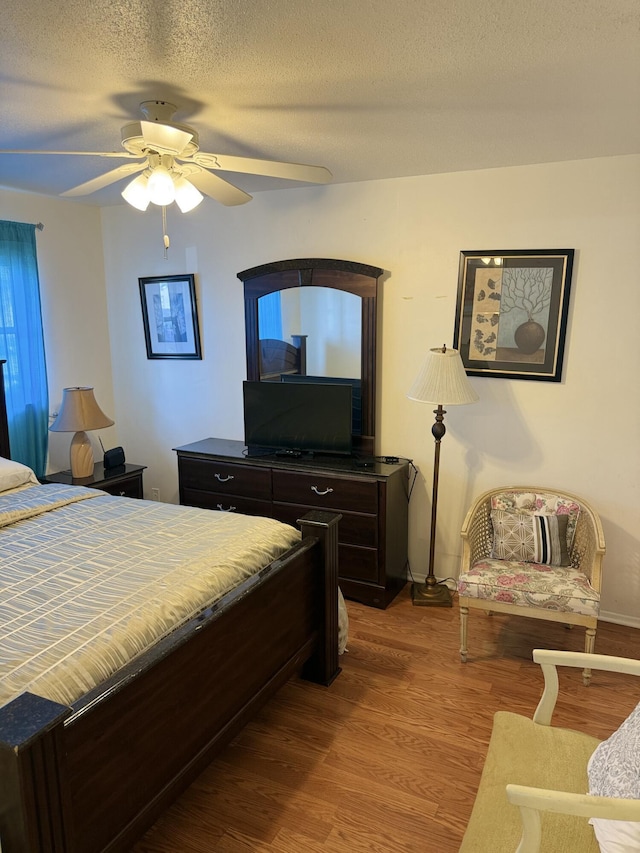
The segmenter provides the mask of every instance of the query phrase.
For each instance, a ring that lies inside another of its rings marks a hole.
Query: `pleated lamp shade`
[[[412,400],[440,405],[463,405],[477,402],[479,398],[468,380],[459,352],[454,349],[447,349],[443,347],[430,349],[419,373],[407,395]]]

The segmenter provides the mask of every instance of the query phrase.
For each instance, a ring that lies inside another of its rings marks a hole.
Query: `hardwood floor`
[[[243,853],[247,851],[355,853],[457,853],[478,784],[495,710],[507,709],[531,715],[541,694],[542,675],[530,656],[535,647],[582,650],[585,631],[525,618],[471,613],[469,617],[469,663],[459,662],[457,601],[452,609],[412,607],[408,586],[385,612],[349,601],[350,635],[348,651],[341,659],[343,671],[329,689],[295,679],[287,684],[259,715],[208,768],[135,847],[135,853]],[[585,689],[578,670],[561,673],[561,695],[554,721],[606,738],[640,701],[640,685],[634,677],[595,672],[591,686]],[[640,657],[640,631],[600,622],[595,648],[598,653]]]

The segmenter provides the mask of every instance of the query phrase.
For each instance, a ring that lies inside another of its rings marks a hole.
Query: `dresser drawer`
[[[339,577],[343,578],[378,583],[380,572],[378,565],[378,555],[376,550],[372,549],[339,544]]]
[[[268,517],[272,516],[272,502],[247,497],[206,491],[183,489],[180,503],[184,505],[214,510],[236,512],[252,515],[256,515]]]
[[[370,515],[356,514],[343,512],[338,528],[339,543],[364,546],[376,549],[378,542],[377,517]],[[296,505],[274,502],[273,507],[273,517],[295,527],[297,520],[309,511],[317,507]]]
[[[376,481],[359,480],[352,477],[348,479],[321,473],[302,473],[273,470],[273,500],[279,502],[288,502],[315,508],[352,511],[373,514],[378,512],[378,491]]]
[[[115,483],[102,483],[96,487],[114,496],[123,496],[140,499],[143,497],[142,486],[142,477],[138,476]]]
[[[187,458],[180,458],[179,463],[179,476],[183,494],[188,490],[194,490],[210,491],[218,494],[230,494],[249,497],[262,500],[270,500],[271,494],[271,470],[242,464],[237,465],[218,461]]]

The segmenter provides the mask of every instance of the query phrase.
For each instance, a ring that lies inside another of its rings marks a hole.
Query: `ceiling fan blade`
[[[243,204],[251,200],[252,196],[220,177],[194,164],[186,163],[180,165],[180,170],[183,176],[189,180],[195,187],[224,205],[231,206]]]
[[[140,123],[143,139],[146,146],[160,153],[167,153],[175,155],[179,155],[187,146],[194,135],[175,127],[157,122],[146,121],[142,120]]]
[[[0,150],[0,155],[9,154],[38,155],[57,155],[88,156],[127,159],[140,159],[140,155],[127,152],[102,152],[80,151],[54,151],[32,150]]]
[[[73,188],[61,193],[61,196],[66,197],[87,195],[95,191],[99,190],[128,176],[141,171],[147,167],[147,160],[141,163],[136,163],[124,164],[114,169]]]
[[[324,167],[310,165],[290,163],[228,155],[222,155],[199,152],[192,156],[193,161],[206,168],[232,172],[238,172],[311,183],[328,183],[333,177],[330,171]]]

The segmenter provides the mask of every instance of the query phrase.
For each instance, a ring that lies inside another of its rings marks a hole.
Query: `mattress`
[[[48,484],[36,485],[0,494],[0,707],[25,690],[64,704],[70,704],[199,612],[286,551],[300,539],[299,531],[276,520],[118,497],[85,487]]]

